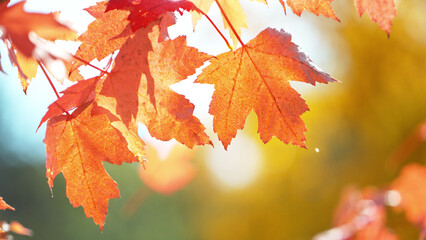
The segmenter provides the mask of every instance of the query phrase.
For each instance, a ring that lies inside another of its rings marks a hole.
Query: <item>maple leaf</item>
[[[392,20],[396,15],[396,10],[394,0],[355,0],[355,5],[357,9],[360,16],[362,16],[366,12],[366,10],[372,21],[376,22],[379,26],[381,28],[389,35],[391,30]]]
[[[241,28],[247,28],[247,23],[246,16],[243,10],[239,1],[231,0],[218,0],[224,12],[222,13],[223,21],[225,28],[229,30],[234,46],[237,46],[238,42],[238,37],[234,33],[225,18],[224,13],[228,17],[237,34],[241,35]],[[212,4],[216,0],[191,0],[196,6],[204,12],[208,12]],[[193,19],[193,23],[194,27],[201,18],[202,17],[201,13],[194,11],[192,13]],[[266,4],[267,4],[266,0],[255,0]]]
[[[4,201],[2,197],[0,197],[0,210],[10,209],[11,210],[15,210],[14,208],[9,205]]]
[[[106,12],[108,2],[104,1],[105,2],[99,2],[95,5],[85,9],[91,15],[96,18],[93,22],[89,24],[88,29],[77,39],[82,42],[75,54],[75,56],[89,62],[95,59],[101,60],[110,54],[119,49],[132,34],[129,24],[130,22],[126,20],[129,15],[129,11],[125,10],[116,9]],[[74,61],[70,69],[70,73],[74,72],[79,67],[83,65],[84,63],[80,61]]]
[[[166,13],[170,12],[179,11],[182,15],[182,10],[190,11],[198,9],[191,1],[185,0],[154,0],[156,1],[148,0],[110,0],[107,7],[106,12],[115,9],[129,9],[130,13],[128,19],[131,23],[131,27],[133,31],[135,31],[142,27],[146,27],[152,22],[157,20]]]
[[[158,39],[161,32],[156,24],[154,27],[141,28],[136,32],[134,37],[128,40],[121,49],[115,60],[115,66],[105,80],[97,101],[103,107],[118,115],[129,128],[133,129],[137,121],[146,125],[151,135],[161,140],[169,140],[173,138],[191,148],[196,144],[212,144],[204,131],[204,127],[197,118],[193,115],[194,105],[188,101],[185,97],[174,92],[169,86],[195,73],[195,69],[201,66],[210,56],[186,45],[186,37],[181,37],[159,43]]]
[[[422,229],[426,227],[426,206],[424,203],[424,199],[426,199],[426,191],[424,187],[426,183],[426,167],[418,164],[409,164],[403,168],[399,177],[392,182],[391,187],[399,192],[401,196],[401,201],[400,205],[402,209],[403,209],[408,220],[409,221],[421,227]]]
[[[25,1],[20,2],[7,8],[8,1],[0,3],[0,39],[4,41],[9,50],[9,57],[12,64],[18,66],[19,75],[24,92],[26,92],[28,86],[31,79],[35,77],[37,70],[38,64],[35,60],[39,60],[47,65],[48,69],[53,69],[53,62],[57,59],[65,59],[69,56],[64,52],[51,47],[52,45],[41,40],[38,37],[51,41],[58,39],[65,40],[74,40],[76,37],[76,33],[57,21],[54,13],[48,14],[30,13],[24,12],[24,8]],[[17,51],[16,56],[12,48],[12,47]]]
[[[99,2],[95,5],[85,9],[91,15],[96,18],[88,27],[88,30],[77,39],[82,42],[75,54],[75,56],[85,61],[85,62],[75,60],[69,68],[69,75],[75,74],[76,69],[85,64],[95,59],[101,60],[121,48],[128,38],[134,35],[134,26],[139,23],[139,18],[134,19],[135,17],[128,19],[131,15],[129,8],[132,4],[125,1],[120,1],[116,2],[110,1],[102,1],[104,2]],[[163,14],[165,18],[160,21],[160,25],[163,32],[162,37],[164,38],[167,33],[167,27],[175,23],[174,21],[171,21],[171,15]]]
[[[318,16],[321,15],[325,16],[325,17],[333,19],[340,22],[339,18],[337,18],[332,7],[330,5],[333,0],[287,0],[287,4],[292,10],[296,15],[301,16],[302,12],[305,10],[309,11],[313,13]]]
[[[172,194],[186,186],[189,182],[193,180],[196,174],[196,170],[190,161],[194,155],[194,151],[182,145],[176,144],[171,151],[166,159],[160,159],[156,150],[152,147],[148,145],[147,152],[147,159],[149,159],[149,165],[145,168],[139,166],[139,175],[142,181],[151,189],[158,193],[166,195]]]
[[[243,129],[246,117],[253,108],[259,119],[259,130],[260,136],[264,143],[268,142],[274,135],[284,142],[305,147],[305,138],[304,133],[306,129],[300,115],[309,109],[297,92],[291,88],[289,81],[297,81],[304,82],[314,85],[318,82],[325,83],[336,81],[327,74],[316,68],[307,56],[298,50],[298,46],[291,42],[291,37],[288,33],[268,28],[264,30],[247,44],[233,52],[224,53],[211,60],[211,64],[202,71],[195,82],[214,84],[215,90],[209,111],[214,117],[213,121],[214,129],[226,149],[236,134],[238,129]]]
[[[125,162],[129,163],[142,161],[143,151],[143,142],[134,138],[131,141],[127,140],[133,135],[128,129],[126,134],[122,134],[127,130],[123,128],[117,129],[111,125],[118,120],[103,108],[98,107],[92,102],[84,105],[75,110],[72,114],[68,116],[62,115],[54,117],[48,121],[45,140],[47,156],[46,166],[47,170],[46,175],[50,188],[53,188],[53,180],[61,171],[66,181],[66,193],[71,203],[75,207],[82,206],[88,218],[92,217],[94,222],[99,225],[102,230],[107,212],[108,202],[109,199],[120,197],[116,182],[107,174],[102,163],[104,161],[119,165]]]

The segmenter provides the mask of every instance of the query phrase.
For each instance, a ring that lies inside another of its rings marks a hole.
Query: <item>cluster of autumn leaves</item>
[[[401,239],[392,227],[389,227],[387,221],[391,212],[402,215],[403,212],[408,222],[420,229],[419,240],[426,240],[426,206],[425,202],[426,196],[426,166],[416,163],[409,163],[402,167],[397,177],[388,184],[383,186],[370,186],[360,189],[355,186],[349,186],[344,189],[334,214],[333,224],[333,228],[318,234],[312,240],[350,239],[355,240],[367,239],[382,240],[396,240]],[[416,150],[426,143],[426,121],[424,121],[397,147],[388,159],[388,164],[396,166],[401,164]]]
[[[193,115],[194,105],[182,95],[175,93],[169,86],[187,78],[209,60],[210,65],[203,69],[195,82],[215,85],[215,89],[209,111],[214,117],[214,130],[225,149],[243,126],[248,115],[253,109],[258,116],[260,137],[265,144],[275,136],[283,142],[305,147],[305,128],[301,115],[309,109],[306,103],[290,85],[288,81],[298,81],[311,84],[335,82],[333,78],[315,67],[308,57],[291,41],[291,36],[282,30],[266,29],[246,44],[240,38],[241,28],[246,27],[245,16],[237,0],[216,0],[235,47],[234,51],[225,37],[217,30],[231,50],[217,56],[211,56],[187,45],[184,35],[170,40],[166,29],[175,23],[174,11],[191,11],[194,15],[194,23],[208,11],[214,1],[186,0],[149,0],[129,1],[109,0],[84,9],[96,19],[88,26],[88,30],[80,36],[56,20],[54,13],[48,14],[27,13],[23,9],[24,1],[8,7],[9,1],[0,2],[0,37],[7,47],[11,63],[17,67],[24,92],[40,67],[58,97],[50,106],[40,125],[47,121],[45,142],[47,155],[46,163],[48,183],[52,189],[55,177],[61,172],[67,181],[66,193],[73,207],[83,206],[86,215],[103,229],[109,199],[120,197],[117,184],[104,169],[103,161],[115,164],[138,162],[145,164],[144,141],[137,135],[139,122],[144,124],[155,138],[166,141],[174,139],[190,148],[199,145],[212,144],[201,122]],[[365,1],[355,0],[360,15],[366,11],[388,34],[395,11],[393,1],[376,1],[372,4]],[[287,0],[287,5],[299,16],[304,9],[337,20],[329,0],[301,1]],[[58,48],[50,41],[59,40],[81,41],[79,49],[72,55]],[[88,65],[99,70],[99,76],[87,80],[79,74],[79,66]],[[60,81],[66,78],[76,83],[58,95],[50,76]],[[89,64],[94,59],[102,60],[118,50],[118,55],[103,69]]]
[[[32,231],[31,230],[26,228],[16,221],[11,221],[13,222],[8,223],[4,221],[0,221],[0,240],[5,240],[14,239],[8,234],[13,233],[14,233],[27,236],[31,236],[32,235]],[[0,210],[4,210],[8,209],[14,211],[15,209],[9,205],[4,201],[2,197],[0,197]]]
[[[349,239],[356,240],[364,239],[387,240],[396,240],[400,239],[396,233],[392,229],[387,226],[388,209],[391,208],[394,212],[399,213],[404,212],[407,220],[421,230],[419,240],[426,240],[426,223],[425,219],[426,211],[426,206],[424,202],[426,195],[424,188],[426,180],[426,167],[418,164],[410,164],[405,166],[398,177],[388,186],[381,188],[375,186],[371,186],[359,189],[353,186],[347,187],[343,192],[335,213],[333,222],[334,228],[318,234],[312,239],[317,240],[323,240],[336,239],[331,236],[343,236],[337,239]]]

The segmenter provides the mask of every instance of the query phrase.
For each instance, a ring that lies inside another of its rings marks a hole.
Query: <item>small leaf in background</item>
[[[28,236],[32,236],[32,230],[29,229],[23,226],[23,225],[16,221],[12,221],[10,224],[10,232],[13,232],[21,235]]]
[[[125,204],[122,209],[124,215],[127,217],[133,216],[143,203],[151,196],[152,192],[164,195],[170,195],[175,193],[183,188],[191,182],[195,177],[197,172],[196,168],[191,162],[194,156],[194,150],[190,149],[183,145],[179,144],[174,144],[167,156],[163,159],[159,156],[158,149],[148,144],[146,148],[146,158],[150,160],[145,165],[138,168],[139,177],[145,185],[140,187]],[[149,191],[146,187],[150,189]]]
[[[382,195],[377,188],[369,187],[362,190],[362,191],[352,186],[349,186],[343,192],[340,201],[336,209],[333,224],[336,227],[318,234],[312,240],[335,240],[339,239],[358,240],[396,240],[399,238],[386,227],[386,210],[381,200]]]
[[[383,29],[389,35],[391,31],[392,21],[396,14],[396,9],[395,5],[394,0],[355,0],[355,5],[361,17],[366,11],[370,17],[372,21],[376,22],[382,30]]]
[[[23,225],[16,221],[11,221],[13,222],[8,223],[5,221],[0,221],[0,240],[13,240],[13,237],[8,233],[14,233],[25,236],[32,236],[33,234],[32,230],[25,227]]]
[[[24,12],[24,5],[26,1],[20,2],[8,7],[9,1],[0,2],[0,40],[4,41],[9,50],[9,58],[12,64],[18,67],[19,75],[24,92],[26,91],[31,79],[35,77],[38,65],[36,61],[41,61],[48,69],[53,74],[57,76],[59,81],[62,81],[65,76],[65,66],[62,65],[63,74],[58,68],[57,62],[67,60],[70,55],[50,42],[58,39],[65,40],[76,40],[77,34],[66,26],[57,21],[55,13],[46,14]],[[14,50],[17,51],[16,55]]]
[[[196,174],[196,168],[191,162],[194,156],[194,150],[188,148],[180,144],[175,144],[166,159],[160,159],[156,149],[153,147],[148,145],[147,150],[147,158],[149,161],[145,169],[141,166],[138,171],[141,179],[145,184],[148,187],[155,192],[166,195],[170,195],[183,188],[193,180]]]
[[[15,210],[14,208],[9,205],[4,201],[2,197],[0,197],[0,210],[10,209],[11,210]]]
[[[421,229],[426,228],[426,206],[425,202],[426,196],[426,167],[418,164],[413,164],[408,165],[403,168],[398,178],[393,181],[391,187],[399,192],[401,196],[401,207],[405,213],[407,219],[412,223],[418,225]]]
[[[24,227],[23,225],[16,221],[12,221],[10,224],[5,221],[0,221],[0,240],[5,240],[14,239],[9,236],[9,232],[11,232],[22,235],[28,236],[32,236],[32,231],[29,229]],[[9,209],[14,211],[15,209],[9,205],[4,201],[2,197],[0,197],[0,210],[2,210]]]

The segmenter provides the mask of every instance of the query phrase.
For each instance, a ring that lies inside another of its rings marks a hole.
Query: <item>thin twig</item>
[[[238,34],[228,17],[225,12],[218,0],[215,0],[215,1],[220,9],[221,12],[223,17],[224,17],[226,21],[230,27],[235,36],[242,46],[246,46],[245,45]]]
[[[52,81],[51,80],[51,79],[48,74],[45,68],[41,62],[37,60],[38,64],[42,70],[48,81],[54,92],[58,99],[60,99],[60,97],[58,91],[57,91],[55,86],[54,86]],[[61,109],[66,113],[67,116],[71,117],[71,116],[68,111],[64,110],[66,109]],[[60,105],[59,107],[61,107]]]
[[[81,58],[74,55],[73,56],[74,58],[93,68],[105,74],[109,74],[108,72],[97,67],[91,64],[85,60],[81,59]]]
[[[197,11],[205,16],[215,29],[220,35],[223,39],[230,50],[232,51],[233,49],[229,42],[228,41],[218,28],[208,15],[203,11],[200,9],[195,10]]]

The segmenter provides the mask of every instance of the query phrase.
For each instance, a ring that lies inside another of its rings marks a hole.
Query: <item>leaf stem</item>
[[[56,89],[46,71],[46,70],[40,61],[37,60],[38,64],[42,70],[44,74],[48,80],[48,81],[50,84],[54,92],[58,99],[60,98],[60,97]]]
[[[85,60],[80,58],[81,57],[78,57],[74,55],[73,56],[74,58],[93,68],[105,74],[109,74],[108,72],[97,67],[91,64]]]
[[[222,16],[223,16],[230,27],[235,36],[242,46],[246,46],[245,45],[238,34],[228,17],[225,12],[218,0],[215,0],[215,1],[217,4],[222,14]]]
[[[201,9],[197,9],[197,11],[204,15],[212,25],[215,29],[218,32],[225,42],[228,48],[232,51],[233,49],[229,42],[228,41],[218,28],[208,15],[203,11]]]
[[[45,68],[42,63],[38,60],[37,61],[38,65],[39,65],[43,72],[46,77],[47,78],[50,85],[58,99],[60,99],[60,97],[58,91],[57,91],[55,86],[54,86],[52,81],[51,80],[51,79],[47,73],[46,69]],[[71,117],[71,116],[68,111],[67,111],[63,109],[67,116]]]

